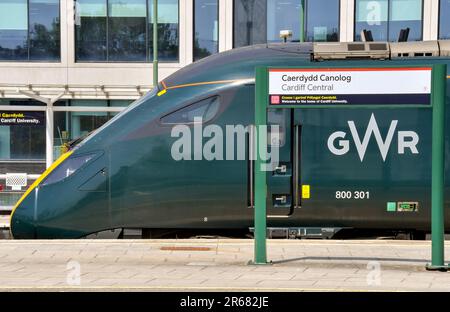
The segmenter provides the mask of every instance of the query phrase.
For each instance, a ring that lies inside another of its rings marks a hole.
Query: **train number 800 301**
[[[363,199],[369,199],[370,197],[370,192],[368,191],[348,191],[342,190],[344,191],[336,191],[335,196],[336,199],[354,199],[358,200]]]

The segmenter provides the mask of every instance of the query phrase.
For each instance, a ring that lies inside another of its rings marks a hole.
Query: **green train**
[[[160,82],[158,86],[87,137],[56,161],[26,192],[16,205],[11,216],[10,229],[14,238],[81,238],[92,234],[133,229],[141,230],[148,237],[167,232],[188,231],[203,233],[232,232],[250,232],[253,225],[254,212],[253,203],[254,163],[249,156],[253,136],[247,130],[244,139],[234,141],[235,150],[244,148],[239,157],[209,159],[201,150],[221,131],[221,139],[234,134],[226,129],[227,125],[247,126],[254,123],[255,89],[255,68],[261,66],[354,66],[417,65],[443,63],[450,64],[449,42],[444,41],[411,43],[345,43],[325,44],[299,43],[257,45],[233,50],[211,56],[187,66]],[[273,108],[268,111],[268,123],[279,126],[279,166],[267,176],[267,199],[268,227],[273,234],[279,231],[291,237],[331,235],[343,229],[425,233],[430,231],[431,173],[431,111],[418,108],[402,109],[303,109],[287,110]],[[366,133],[369,123],[375,124],[384,139],[393,121],[397,121],[395,131],[414,131],[418,137],[415,152],[398,153],[398,138],[395,134],[384,157],[372,132],[361,160],[350,133],[349,120],[353,122],[361,138]],[[445,148],[445,230],[450,231],[450,85],[448,78]],[[348,132],[348,152],[339,156],[330,152],[327,142],[335,131]],[[181,131],[192,131],[192,146],[179,147]],[[180,151],[183,157],[173,156],[174,150]],[[213,131],[205,132],[209,125],[214,125]]]

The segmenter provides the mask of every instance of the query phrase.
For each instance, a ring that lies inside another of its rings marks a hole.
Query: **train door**
[[[274,170],[267,172],[267,214],[268,218],[279,218],[288,217],[294,214],[296,208],[300,208],[299,188],[300,166],[300,151],[301,127],[293,123],[293,111],[289,109],[270,109],[267,116],[268,124],[268,138],[269,152],[273,155],[272,149],[278,148],[279,158],[278,163],[273,165]],[[278,125],[278,130],[273,126]]]

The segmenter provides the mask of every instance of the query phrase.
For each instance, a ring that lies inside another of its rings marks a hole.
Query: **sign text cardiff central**
[[[353,68],[295,69],[269,68],[269,105],[327,105],[331,104],[340,105],[390,105],[394,104],[425,105],[431,105],[431,67],[413,67],[407,68]]]

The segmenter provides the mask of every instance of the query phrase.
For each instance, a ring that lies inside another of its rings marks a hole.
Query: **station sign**
[[[41,111],[0,111],[0,126],[45,126],[45,112]]]
[[[305,68],[268,68],[268,83],[269,105],[359,105],[431,105],[431,89],[432,67],[411,67],[389,68],[318,68],[311,69]]]
[[[362,66],[345,67],[341,66],[331,67],[313,67],[309,66],[284,68],[280,67],[256,67],[255,84],[255,128],[266,130],[255,131],[254,150],[263,154],[255,159],[254,184],[254,231],[255,243],[254,264],[268,264],[266,240],[267,232],[267,165],[269,145],[267,141],[268,110],[276,107],[282,109],[340,109],[357,108],[371,111],[392,108],[400,109],[424,108],[424,112],[430,109],[432,117],[431,179],[430,191],[431,195],[431,241],[432,253],[431,262],[425,267],[429,270],[449,271],[450,266],[444,264],[445,195],[445,115],[447,80],[447,67],[446,63],[412,66],[373,66],[360,64]],[[417,209],[417,202],[400,202],[398,209],[413,211]],[[393,209],[393,202],[389,202],[389,209]],[[293,193],[296,197],[298,193],[298,188]]]

